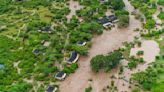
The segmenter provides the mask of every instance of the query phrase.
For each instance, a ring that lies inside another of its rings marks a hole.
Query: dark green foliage
[[[18,59],[20,58],[16,55],[20,55],[19,52],[13,51],[11,50],[15,50],[18,46],[17,44],[19,44],[15,41],[12,41],[12,40],[4,36],[0,36],[0,43],[4,43],[2,44],[0,44],[0,49],[1,47],[0,51],[0,55],[1,61],[0,59],[0,64],[3,64],[4,65],[4,69],[0,71],[0,80],[1,78],[0,83],[0,87],[2,87],[6,85],[11,85],[13,82],[15,80],[21,76],[17,75],[17,71],[16,70],[11,64]],[[6,79],[7,77],[7,81]],[[15,77],[12,77],[13,76]]]
[[[136,58],[133,56],[129,58],[128,66],[130,69],[135,68],[136,68],[139,63],[143,63],[144,61],[144,59],[142,58]]]
[[[34,0],[26,0],[20,3],[25,7],[28,7],[33,8],[39,6],[47,6],[51,4],[50,2],[53,0],[36,0],[38,1]]]
[[[120,16],[125,15],[129,15],[129,12],[125,10],[117,10],[113,12],[115,13],[115,15],[119,17]]]
[[[92,87],[91,86],[87,88],[86,87],[85,92],[91,92],[92,91]]]
[[[9,86],[9,88],[5,91],[8,92],[29,92],[29,89],[32,88],[32,85],[22,82],[23,83],[16,83],[13,85]]]
[[[106,69],[104,70],[109,71],[118,65],[120,60],[122,59],[122,53],[119,51],[115,51],[106,56],[102,55],[97,55],[96,57],[92,58],[91,62],[90,60],[91,64],[90,62],[91,67],[94,72],[97,72],[101,69]]]
[[[10,6],[11,0],[0,0],[0,14],[4,13],[10,10],[11,8],[12,10],[11,4]]]
[[[152,14],[154,14],[156,10],[156,6],[154,1],[152,0],[131,0],[131,4],[136,8],[138,9],[145,15],[146,19],[152,19]]]
[[[144,51],[138,51],[137,54],[139,56],[144,54]]]
[[[164,12],[162,12],[157,16],[162,20],[164,20]]]
[[[150,19],[148,20],[147,20],[145,25],[143,26],[147,29],[151,29],[155,27],[155,20],[151,19]]]
[[[103,32],[102,27],[103,29],[102,25],[101,25],[96,22],[85,22],[81,23],[79,30],[86,32],[94,33],[101,34]]]
[[[119,18],[118,27],[122,28],[130,26],[129,25],[129,16],[127,15],[121,15],[123,16],[119,16]]]
[[[124,8],[125,6],[123,1],[121,0],[110,0],[108,1],[112,3],[111,4],[114,10],[120,10]]]
[[[76,45],[71,44],[69,45],[67,45],[66,48],[67,49],[71,51],[75,51],[74,50],[78,52],[80,55],[84,55],[84,56],[88,54],[88,48],[84,46],[79,46],[75,44]]]
[[[158,0],[158,4],[160,5],[164,5],[164,0]]]
[[[76,63],[74,63],[69,66],[65,65],[63,71],[68,74],[73,73],[74,73],[77,68],[78,68],[78,64]]]
[[[163,59],[161,58],[159,59],[155,62],[153,64],[153,66],[152,66],[147,69],[145,70],[147,71],[140,72],[133,74],[133,75],[132,79],[138,83],[140,84],[143,89],[148,90],[152,92],[162,92],[164,87],[163,84],[164,80],[163,82],[163,73],[164,75],[163,66],[164,66]]]
[[[164,29],[160,29],[162,30],[155,31],[151,31],[147,34],[141,34],[141,36],[146,37],[157,37],[161,34],[164,33]]]

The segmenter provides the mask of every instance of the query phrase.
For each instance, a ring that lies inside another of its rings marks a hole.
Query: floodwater
[[[74,14],[75,15],[76,15],[76,11],[82,9],[84,7],[80,5],[79,2],[71,0],[69,2],[69,9],[71,10],[69,14],[66,16],[69,22],[70,20]]]
[[[140,47],[136,47],[131,49],[131,51],[130,55],[132,56],[136,56],[136,53],[139,51],[144,51],[143,59],[147,62],[151,63],[152,62],[155,60],[156,55],[158,55],[160,50],[157,42],[156,42],[152,40],[146,40],[142,42],[142,46]]]
[[[131,89],[130,91],[129,86],[133,87],[134,86],[133,82],[132,84],[129,84],[130,79],[132,74],[137,72],[144,71],[146,68],[147,70],[147,68],[151,62],[155,61],[156,54],[157,55],[158,55],[160,51],[158,44],[158,43],[153,40],[145,40],[141,42],[143,43],[142,44],[141,47],[136,47],[131,49],[130,55],[133,56],[137,56],[136,53],[141,50],[144,51],[143,59],[146,61],[142,64],[138,64],[136,68],[131,70],[124,66],[127,66],[128,65],[128,61],[127,60],[123,60],[123,62],[121,62],[124,67],[124,71],[121,75],[118,76],[120,77],[124,77],[124,81],[123,79],[118,79],[117,82],[118,92],[124,91],[131,92]],[[125,81],[126,80],[128,81]]]
[[[111,75],[116,74],[117,74],[117,69],[115,69],[109,73],[99,72],[101,73],[93,73],[90,68],[90,61],[92,58],[93,57],[100,54],[106,54],[113,51],[113,50],[117,49],[122,46],[122,43],[127,41],[128,42],[133,41],[133,39],[134,37],[139,35],[140,34],[133,31],[133,30],[141,27],[141,23],[132,16],[130,14],[130,24],[128,28],[123,29],[119,29],[116,27],[109,31],[106,31],[101,35],[94,38],[93,37],[92,44],[93,42],[92,46],[89,51],[89,55],[86,57],[81,57],[79,61],[78,60],[79,67],[76,72],[68,76],[67,77],[65,80],[60,82],[59,84],[59,88],[60,92],[84,92],[85,88],[87,88],[89,84],[90,85],[92,86],[92,92],[102,92],[103,88],[110,84],[111,78],[110,80]],[[126,5],[126,9],[130,12],[132,12],[134,8],[132,7],[128,1],[129,0],[124,0],[124,1]],[[89,79],[92,79],[92,82],[89,82]]]
[[[144,70],[149,66],[147,65],[151,63],[151,62],[155,61],[155,57],[158,55],[159,55],[160,50],[158,44],[158,43],[153,40],[146,40],[142,42],[142,46],[140,47],[132,48],[130,54],[132,56],[138,56],[135,54],[139,51],[144,51],[144,52],[143,56],[142,56],[145,62],[144,64],[138,66],[141,66],[135,69],[142,71]]]

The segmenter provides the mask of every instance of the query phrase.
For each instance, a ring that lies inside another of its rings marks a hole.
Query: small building
[[[106,28],[109,27],[113,27],[115,25],[113,23],[109,22],[105,24],[102,25]]]
[[[59,71],[61,72],[56,73],[55,78],[59,80],[64,80],[65,76],[66,78],[66,73],[63,72],[63,71]]]
[[[52,33],[51,27],[43,27],[39,30],[38,31],[38,32],[47,33]]]
[[[110,22],[109,21],[107,17],[105,16],[103,17],[98,19],[97,22],[101,24],[105,24]]]
[[[53,86],[48,86],[45,92],[56,92],[58,88]]]
[[[107,19],[110,20],[108,21],[113,23],[118,22],[118,20],[116,16],[114,15],[109,15],[111,16],[107,16]]]
[[[87,43],[83,41],[79,41],[78,40],[77,45],[81,46],[85,46],[86,44]]]
[[[110,25],[112,24],[106,16],[104,17],[103,17],[99,19],[98,18],[98,23],[102,24],[104,27],[112,26]]]
[[[112,24],[118,22],[118,20],[116,16],[114,15],[108,15],[110,16],[105,16],[97,20],[98,22],[99,23],[103,25],[105,27],[109,27],[107,26],[111,27],[114,25]]]
[[[75,51],[73,51],[72,53],[71,51],[71,55],[69,59],[65,61],[68,63],[71,64],[77,62],[77,61],[79,58],[79,54]]]
[[[32,52],[36,55],[38,55],[40,53],[39,49],[34,49]]]

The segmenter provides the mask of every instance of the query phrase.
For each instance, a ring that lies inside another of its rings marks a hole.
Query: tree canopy
[[[91,67],[94,72],[99,72],[99,70],[104,69],[105,71],[109,71],[118,65],[120,61],[122,58],[122,53],[119,51],[117,50],[105,56],[103,55],[98,55],[92,58],[90,62]]]

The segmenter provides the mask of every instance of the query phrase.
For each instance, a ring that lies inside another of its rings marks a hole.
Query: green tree
[[[105,71],[109,71],[118,65],[120,60],[122,59],[122,53],[119,51],[117,50],[111,53],[106,56],[100,55],[98,55],[92,58],[90,62],[91,67],[94,72],[97,72],[101,69],[105,69]]]
[[[148,21],[147,19],[145,26],[143,26],[147,29],[150,29],[155,27],[155,20],[151,19],[149,19]]]
[[[123,16],[119,16],[119,20],[118,25],[119,28],[126,27],[130,26],[129,25],[129,16],[127,15],[121,15]]]

